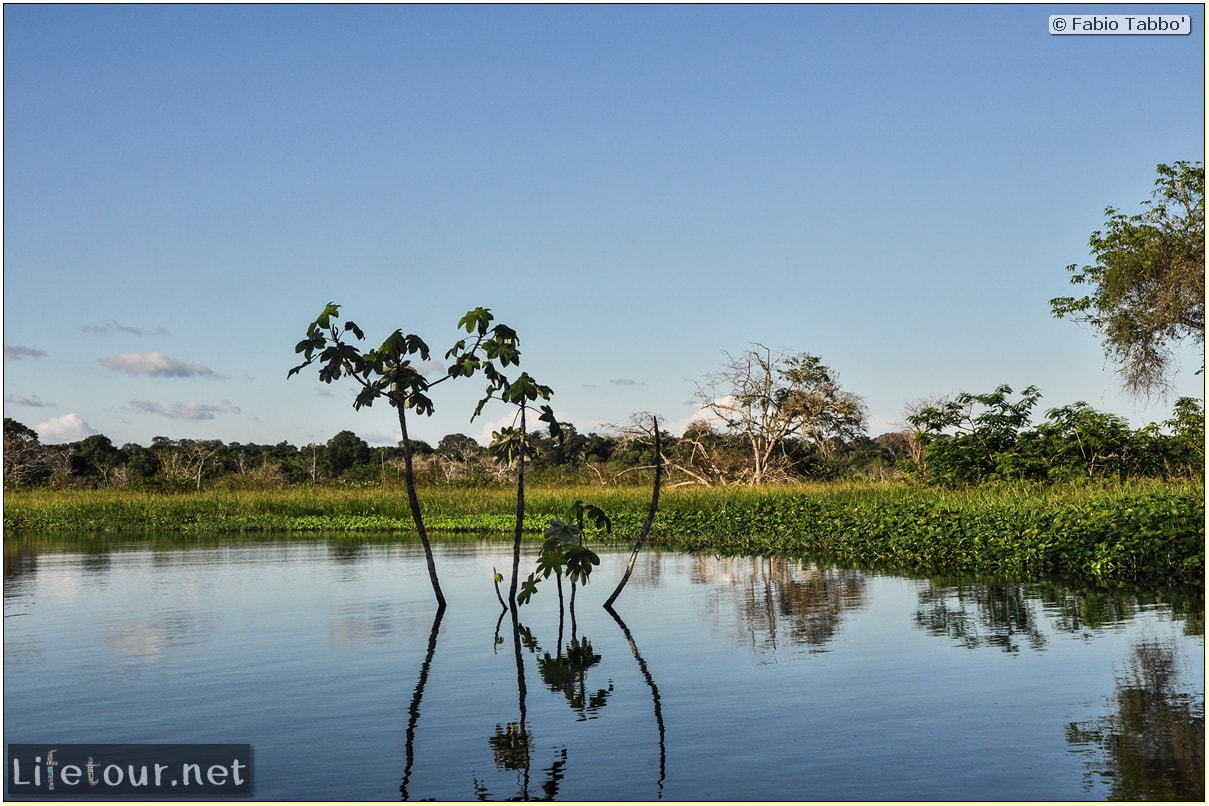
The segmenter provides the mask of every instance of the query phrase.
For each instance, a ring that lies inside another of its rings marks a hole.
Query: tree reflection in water
[[[1086,585],[1075,587],[1058,583],[1038,583],[1034,587],[1047,610],[1058,615],[1052,623],[1061,632],[1081,632],[1085,630],[1097,630],[1107,625],[1127,622],[1141,612],[1156,607],[1170,609],[1173,619],[1182,623],[1187,635],[1203,635],[1205,631],[1205,607],[1204,588],[1199,586],[1148,588],[1122,587],[1103,588]]]
[[[1092,722],[1068,724],[1066,731],[1067,742],[1093,757],[1087,761],[1086,789],[1091,790],[1096,775],[1110,780],[1109,799],[1130,801],[1173,800],[1205,801],[1204,697],[1179,690],[1175,646],[1154,640],[1140,643],[1134,648],[1130,672],[1118,678],[1114,711]]]
[[[517,673],[518,719],[497,725],[488,740],[497,769],[517,773],[517,793],[505,800],[554,800],[566,773],[568,754],[566,746],[555,749],[555,757],[535,792],[529,779],[533,757],[533,736],[528,721],[524,650],[534,654],[544,683],[555,693],[562,693],[577,715],[577,721],[595,718],[597,712],[605,706],[614,686],[610,679],[607,688],[591,689],[587,683],[588,671],[601,662],[602,656],[594,651],[590,640],[576,636],[574,612],[572,607],[572,637],[563,650],[563,621],[560,616],[558,639],[560,651],[553,657],[543,651],[531,630],[520,623],[516,611],[511,611],[513,650]],[[409,788],[415,754],[415,739],[421,704],[435,652],[444,609],[440,609],[435,615],[425,656],[410,705],[405,747],[406,757],[400,792],[403,801],[411,800]],[[612,608],[608,612],[620,628],[651,691],[655,718],[658,729],[659,761],[658,798],[662,797],[666,768],[665,730],[659,690],[628,626]],[[471,775],[474,794],[479,801],[499,800],[476,775]],[[504,641],[499,635],[504,613],[496,624],[495,643],[497,647]]]
[[[657,685],[628,627],[612,607],[607,607],[606,610],[619,626],[625,636],[641,672],[651,691],[655,718],[658,730],[659,752],[659,762],[658,799],[662,798],[664,783],[666,776],[666,761],[665,724],[663,718],[661,696]]]
[[[736,611],[738,636],[758,652],[776,652],[785,641],[794,646],[805,646],[811,651],[823,651],[827,642],[835,636],[846,612],[864,607],[866,583],[861,572],[820,566],[792,559],[773,557],[697,557],[693,575],[693,582],[713,585],[713,608],[720,608],[725,600],[732,600]]]
[[[565,747],[558,749],[559,757],[545,771],[546,777],[541,786],[543,797],[534,797],[531,791],[532,736],[527,723],[527,689],[522,646],[535,654],[539,649],[538,642],[529,629],[520,624],[517,609],[511,608],[514,656],[516,665],[519,719],[506,725],[496,725],[493,734],[488,739],[498,769],[517,772],[518,793],[506,800],[553,800],[557,794],[559,785],[565,774],[567,752]],[[473,782],[476,798],[483,801],[501,799],[493,796],[484,784],[475,776]],[[497,644],[499,623],[497,621]]]
[[[1073,751],[1087,756],[1085,790],[1092,791],[1098,777],[1110,781],[1109,800],[1204,800],[1204,695],[1180,690],[1175,644],[1149,640],[1134,646],[1129,672],[1118,677],[1113,711],[1097,720],[1066,725],[1066,739]],[[1039,622],[1048,615],[1057,631],[1078,635],[1126,621],[1157,601],[1165,602],[1190,634],[1203,632],[1203,596],[1195,592],[1174,591],[1148,592],[1072,588],[1050,583],[1028,584],[969,583],[947,584],[942,580],[932,580],[920,591],[915,623],[931,634],[955,639],[967,648],[996,647],[1012,653],[1019,652],[1024,641],[1035,650],[1046,649],[1046,633]]]
[[[563,694],[571,708],[577,713],[577,722],[596,717],[596,712],[607,704],[607,699],[614,689],[613,682],[609,680],[607,689],[601,688],[593,692],[587,686],[587,671],[600,662],[602,657],[594,652],[588,638],[578,639],[573,636],[564,653],[561,647],[554,658],[546,651],[538,660],[538,669],[543,680],[552,692]]]
[[[1047,642],[1045,632],[1037,622],[1035,612],[1029,601],[1030,597],[1025,585],[975,583],[949,587],[930,580],[928,585],[918,593],[920,605],[914,616],[915,623],[930,634],[955,639],[967,648],[997,647],[1011,653],[1019,652],[1022,639],[1034,650],[1043,649]]]
[[[1204,595],[1199,589],[1172,589],[1150,590],[1079,587],[1053,582],[1021,583],[935,577],[927,581],[918,593],[919,606],[914,615],[914,623],[932,635],[954,639],[967,648],[995,647],[1017,654],[1025,643],[1034,650],[1045,650],[1049,640],[1042,622],[1048,620],[1050,629],[1059,633],[1090,636],[1108,626],[1128,622],[1142,612],[1155,606],[1170,608],[1173,618],[1184,623],[1186,634],[1199,635],[1204,633]]]
[[[441,623],[445,612],[445,606],[437,609],[431,629],[425,658],[421,666],[418,679],[409,708],[409,717],[405,742],[405,767],[400,788],[401,798],[405,801],[409,799],[408,787],[414,762],[414,740],[420,712],[420,707],[436,647]]]

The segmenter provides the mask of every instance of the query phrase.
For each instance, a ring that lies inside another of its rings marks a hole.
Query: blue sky
[[[161,437],[307,445],[349,428],[375,445],[399,439],[393,412],[385,406],[354,412],[352,384],[323,385],[312,372],[287,380],[295,343],[328,301],[338,302],[375,345],[396,328],[421,335],[439,355],[458,337],[454,324],[470,307],[485,306],[521,334],[524,369],[555,390],[554,410],[586,433],[654,411],[677,433],[695,413],[695,384],[752,343],[819,355],[869,407],[871,436],[896,428],[908,400],[1038,385],[1043,409],[1082,400],[1140,425],[1168,417],[1173,400],[1135,401],[1124,395],[1095,333],[1050,316],[1048,299],[1073,293],[1065,266],[1089,261],[1087,242],[1110,204],[1131,213],[1151,194],[1157,164],[1205,157],[1204,6],[477,6],[7,5],[4,9],[4,412],[55,444],[102,432],[118,445]],[[1048,14],[1132,12],[1192,14],[1190,36],[1050,36]],[[434,443],[449,432],[483,437],[509,413],[501,405],[468,422],[482,385],[477,378],[436,388],[437,416],[412,422],[412,436]],[[1186,350],[1176,394],[1203,395],[1199,348]]]

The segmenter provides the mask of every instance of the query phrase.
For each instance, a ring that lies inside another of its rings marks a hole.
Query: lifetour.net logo
[[[75,799],[93,797],[102,800],[118,795],[175,795],[179,797],[208,796],[247,796],[251,794],[252,765],[251,746],[247,744],[8,744],[7,749],[7,795],[29,795]]]

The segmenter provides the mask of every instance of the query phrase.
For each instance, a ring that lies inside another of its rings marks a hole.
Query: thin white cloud
[[[34,428],[43,444],[58,444],[78,441],[95,434],[99,433],[78,415],[73,412],[38,424]]]
[[[492,441],[492,433],[508,427],[519,427],[519,410],[514,409],[490,421],[484,421],[475,439],[482,445],[490,445]],[[537,418],[527,413],[526,418],[527,431],[531,429],[529,424]],[[545,427],[545,423],[538,423],[541,427]]]
[[[144,400],[131,400],[129,406],[138,413],[153,414],[174,419],[194,421],[211,420],[218,414],[229,413],[240,414],[240,408],[226,399],[219,404],[208,404],[193,402],[176,402],[166,406],[157,402]]]
[[[161,327],[154,331],[149,331],[143,328],[125,325],[111,318],[108,322],[101,324],[91,324],[80,326],[80,330],[91,335],[102,335],[111,332],[118,332],[136,335],[146,335],[150,333],[161,336],[168,335],[167,329]]]
[[[663,428],[673,434],[683,434],[686,428],[694,422],[701,421],[707,422],[717,430],[724,430],[725,422],[706,406],[699,406],[693,413],[687,416],[667,423]],[[725,396],[718,399],[718,403],[725,405],[733,402],[734,396]]]
[[[612,379],[608,381],[609,384],[614,385],[625,385],[630,386],[637,385],[636,381],[632,379],[626,378],[621,378],[619,379]]]
[[[422,375],[429,379],[435,376],[439,378],[447,374],[448,370],[446,365],[434,358],[426,360],[421,360],[415,364],[416,369]]]
[[[487,446],[492,443],[492,433],[505,428],[514,427],[519,428],[520,422],[519,409],[510,406],[511,411],[506,411],[494,419],[481,421],[483,424],[477,434],[470,434],[480,445]],[[529,434],[548,435],[549,431],[549,424],[540,420],[541,412],[534,408],[529,408],[526,417],[526,427]],[[568,423],[573,421],[565,411],[556,411],[553,414],[559,423]],[[537,405],[546,405],[539,400]],[[476,419],[474,424],[478,424],[480,420]],[[500,410],[497,404],[495,410]]]
[[[4,345],[4,354],[6,359],[18,360],[26,358],[40,358],[45,356],[46,352],[39,348],[32,347],[21,345]]]
[[[373,431],[361,436],[370,447],[395,447],[399,445],[400,441],[400,434],[396,432]],[[412,437],[413,440],[417,438]]]
[[[4,396],[4,402],[13,405],[31,407],[47,407],[55,404],[43,401],[36,396],[32,397],[26,397],[14,394],[9,394]]]
[[[114,357],[100,359],[99,363],[109,369],[133,375],[147,375],[153,377],[185,377],[214,376],[214,371],[202,364],[184,362],[180,359],[162,354],[156,351],[151,351],[146,353],[124,353]]]

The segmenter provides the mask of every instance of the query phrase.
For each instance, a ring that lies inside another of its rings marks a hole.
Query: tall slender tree
[[[385,398],[397,412],[404,460],[404,476],[410,511],[425,552],[430,580],[440,609],[446,606],[416,489],[412,442],[408,432],[407,411],[414,410],[418,414],[431,415],[435,409],[428,390],[435,384],[454,377],[470,377],[482,368],[494,382],[500,374],[493,362],[506,366],[519,360],[516,332],[502,324],[492,325],[493,318],[489,310],[481,307],[468,312],[457,324],[472,336],[458,340],[445,355],[452,361],[444,376],[430,382],[413,362],[417,355],[422,362],[430,359],[430,348],[419,336],[396,330],[377,348],[363,351],[347,340],[350,335],[358,341],[365,340],[365,333],[351,320],[338,325],[340,305],[330,302],[308,328],[306,338],[296,345],[295,352],[303,355],[305,361],[288,371],[289,378],[316,361],[320,362],[319,379],[328,384],[346,375],[362,386],[353,404],[356,409],[371,405],[379,398]]]

